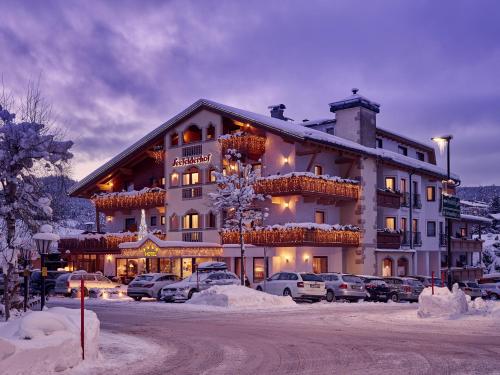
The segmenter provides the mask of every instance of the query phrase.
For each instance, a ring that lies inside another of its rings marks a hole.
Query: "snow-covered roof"
[[[140,248],[148,239],[155,243],[158,247],[163,248],[210,248],[212,247],[221,248],[221,245],[217,243],[203,242],[194,242],[176,241],[172,241],[162,240],[149,232],[145,237],[138,241],[132,242],[124,242],[118,245],[120,249],[129,249]]]
[[[490,217],[495,220],[500,220],[500,213],[495,213],[497,214],[489,214]]]
[[[492,222],[492,220],[485,217],[473,215],[463,214],[461,214],[461,219],[464,221],[481,222],[489,224],[493,223]]]
[[[481,202],[477,202],[464,200],[460,200],[460,204],[470,207],[482,208],[486,209],[489,207],[487,203]]]
[[[308,120],[297,123],[299,124],[306,127],[311,127],[311,126],[327,124],[335,123],[336,121],[335,119],[329,118],[323,118],[325,119]]]
[[[108,173],[123,160],[131,155],[136,151],[153,141],[182,119],[202,107],[215,110],[262,126],[268,129],[291,137],[301,141],[309,141],[358,153],[366,154],[425,172],[443,177],[447,176],[445,170],[435,165],[425,162],[387,150],[376,148],[367,147],[355,142],[317,130],[306,127],[299,122],[287,121],[218,103],[207,99],[200,99],[190,106],[136,142],[77,183],[69,189],[69,194],[73,194],[87,184]],[[458,175],[452,174],[453,179],[459,179]],[[350,97],[361,97],[357,94]]]
[[[350,108],[356,106],[360,105],[373,111],[377,113],[379,112],[380,104],[369,99],[357,93],[358,89],[353,89],[353,94],[342,100],[334,102],[329,104],[330,106],[330,110],[333,112],[340,109]]]

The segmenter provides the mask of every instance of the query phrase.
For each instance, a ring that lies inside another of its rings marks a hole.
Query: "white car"
[[[196,272],[179,282],[168,285],[161,290],[161,295],[160,299],[166,302],[183,302],[190,299],[194,293],[207,289],[215,285],[240,285],[241,282],[237,275],[227,270],[227,264],[220,262],[206,262],[199,265],[197,272]]]
[[[113,282],[99,272],[100,273],[88,273],[84,271],[75,271],[75,272],[64,274],[58,277],[55,282],[54,292],[57,294],[61,294],[68,296],[76,297],[77,296],[81,286],[81,280],[84,279],[84,294],[85,296],[89,295],[89,290],[94,289],[98,289],[102,290],[120,288],[121,285]]]
[[[280,272],[273,275],[264,281],[258,284],[256,288],[257,290],[266,292],[270,294],[288,296],[290,296],[295,299],[318,301],[326,297],[325,281],[317,275],[312,273]]]
[[[128,286],[127,291],[127,295],[137,301],[139,301],[144,297],[148,297],[160,299],[161,295],[161,289],[166,286],[176,282],[180,279],[176,275],[169,273],[149,273],[147,274],[143,274],[136,277],[132,281]]]

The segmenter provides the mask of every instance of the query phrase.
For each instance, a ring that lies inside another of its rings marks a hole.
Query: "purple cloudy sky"
[[[454,170],[461,174],[464,185],[500,183],[500,2],[496,1],[369,1],[94,1],[3,1],[0,5],[0,72],[7,87],[21,94],[30,78],[42,77],[42,88],[58,114],[58,123],[75,142],[74,178],[81,178],[125,147],[199,98],[203,97],[266,114],[268,104],[286,103],[288,116],[297,119],[329,116],[327,103],[348,96],[352,87],[360,87],[360,93],[382,104],[377,125],[426,141],[433,135],[452,133],[455,137],[452,150]]]

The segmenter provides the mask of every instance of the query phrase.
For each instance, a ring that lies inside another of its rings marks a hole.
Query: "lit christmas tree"
[[[139,228],[138,233],[138,240],[140,240],[147,236],[148,232],[148,230],[146,222],[146,216],[145,211],[143,208],[141,211],[141,219]]]

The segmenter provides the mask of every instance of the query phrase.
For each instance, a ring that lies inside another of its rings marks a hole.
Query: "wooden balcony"
[[[288,195],[315,195],[341,199],[358,199],[359,193],[359,185],[353,181],[348,180],[336,179],[325,176],[317,176],[313,174],[299,174],[291,173],[286,175],[265,177],[258,180],[254,187],[255,192],[263,194],[275,196]]]
[[[95,195],[91,198],[97,210],[103,211],[107,210],[126,209],[136,209],[160,207],[165,205],[166,194],[164,189],[158,188],[146,188],[139,191],[107,193]]]
[[[294,228],[286,228],[280,229],[266,228],[251,230],[244,233],[244,239],[245,243],[260,246],[303,246],[332,247],[359,246],[360,232],[348,230],[332,230],[312,229],[296,227]],[[221,236],[222,244],[235,244],[239,243],[239,235],[238,231],[222,231]]]
[[[483,271],[482,267],[467,266],[462,268],[458,267],[451,267],[452,279],[454,282],[461,281],[472,281],[477,280],[483,277]],[[443,264],[441,270],[446,276],[447,269]]]
[[[480,252],[482,251],[483,241],[481,240],[465,239],[456,238],[452,238],[452,243],[451,248],[453,252]]]
[[[261,157],[265,152],[265,148],[266,138],[261,136],[254,135],[243,133],[239,133],[232,135],[224,135],[219,138],[219,142],[221,145],[222,153],[226,154],[228,149],[236,149],[241,153],[246,155],[253,159],[257,159]]]
[[[397,192],[394,192],[386,190],[382,190],[378,189],[377,192],[377,205],[383,207],[399,209],[401,206],[401,194]]]
[[[118,233],[96,234],[89,233],[91,234],[83,234],[73,238],[61,238],[58,242],[58,250],[64,254],[67,250],[72,254],[92,253],[113,254],[120,254],[119,244],[126,242],[134,242],[138,240],[137,234],[133,233]],[[155,233],[155,236],[163,240],[167,238],[165,234]]]
[[[401,245],[401,234],[397,232],[392,232],[378,231],[377,234],[377,248],[382,249],[399,249]]]

